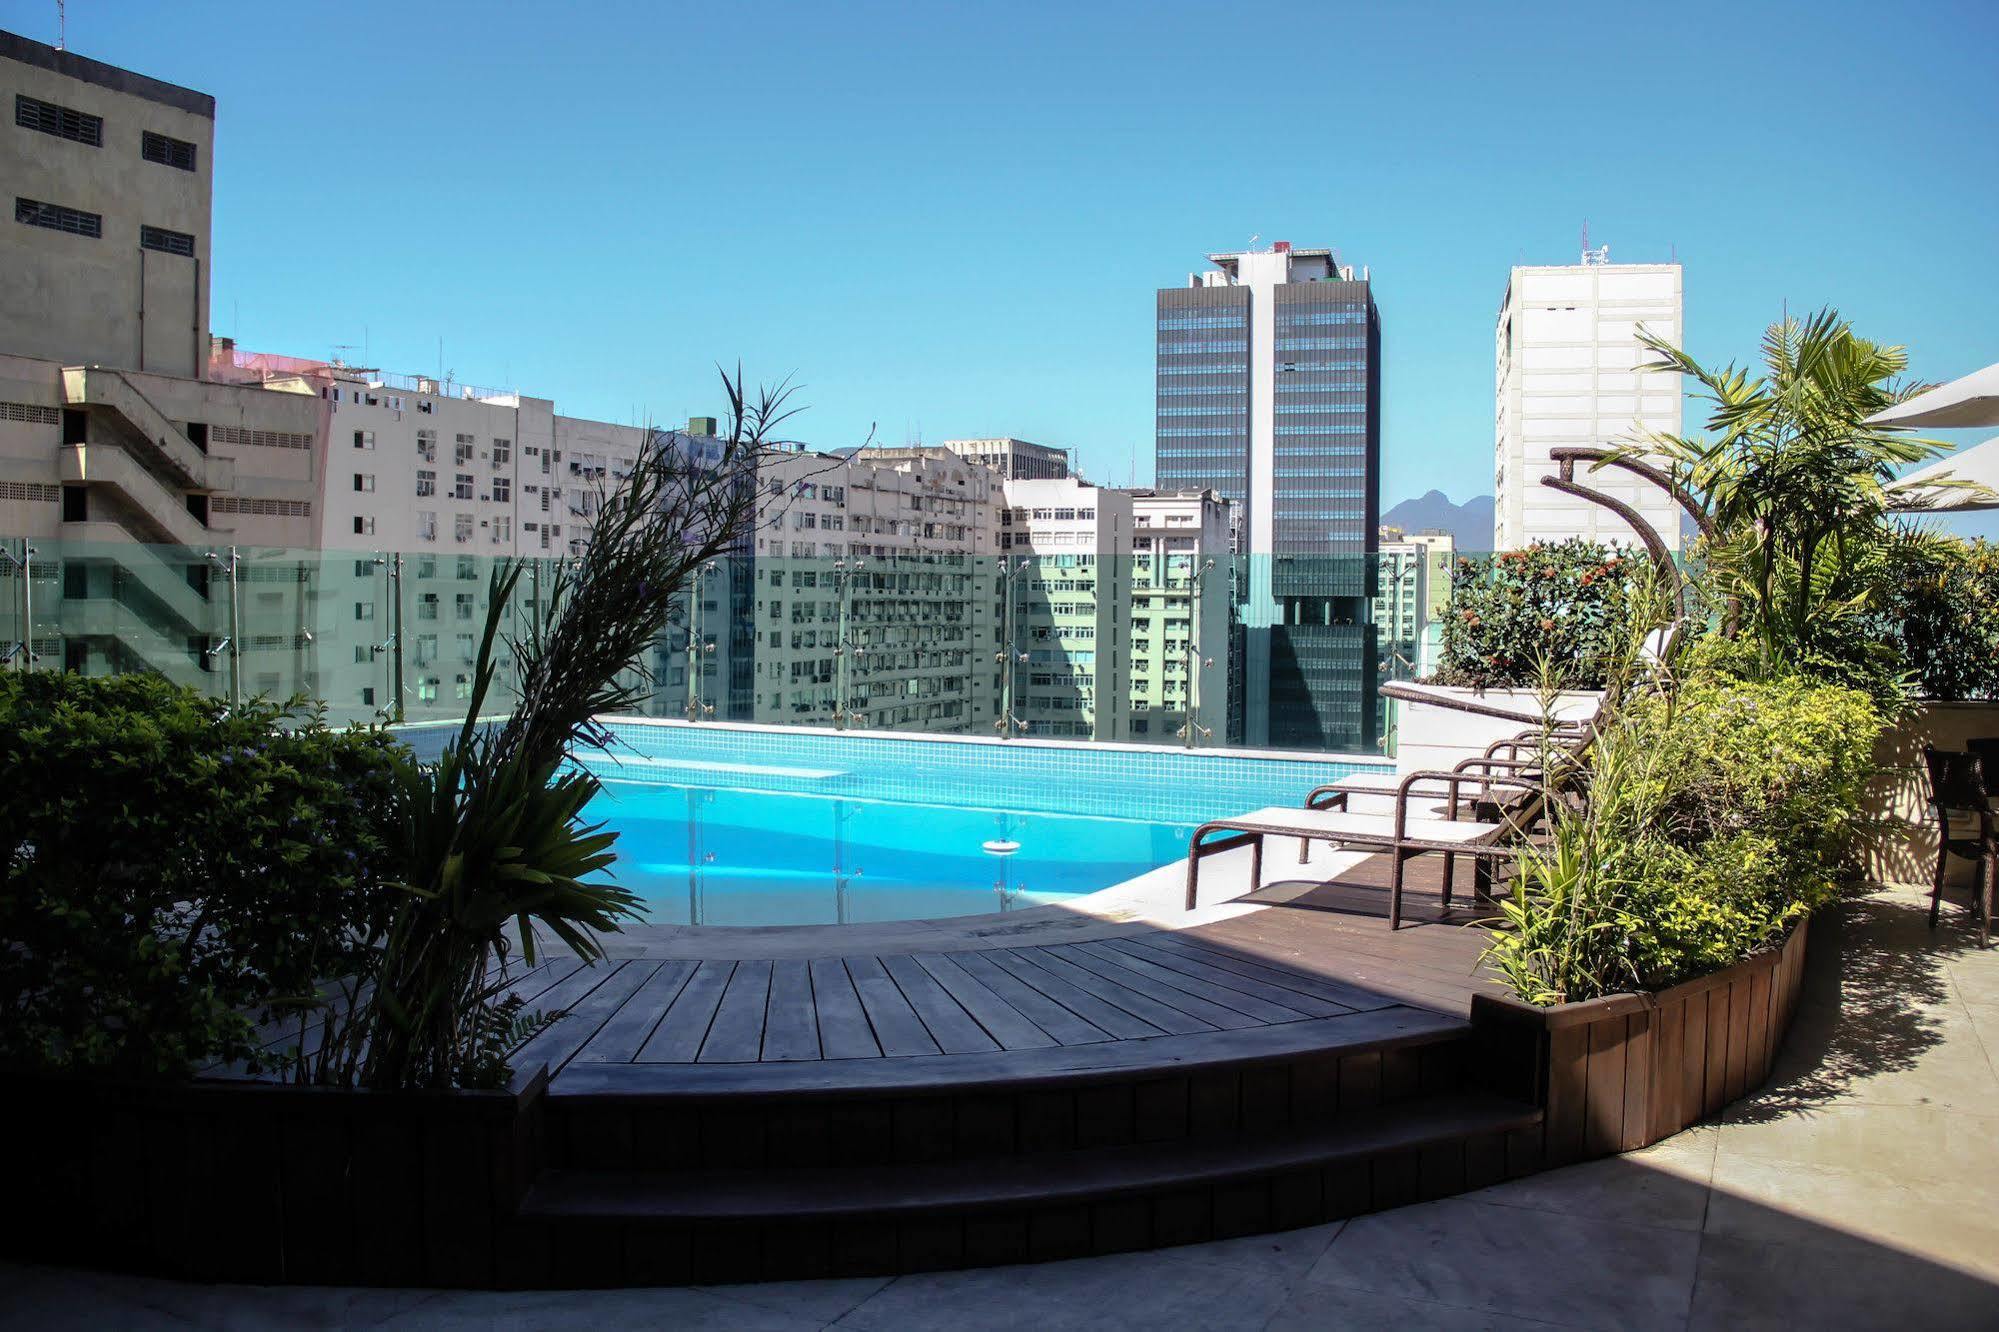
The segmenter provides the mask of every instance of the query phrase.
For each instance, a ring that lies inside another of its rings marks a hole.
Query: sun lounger
[[[1328,842],[1344,849],[1386,852],[1391,855],[1390,928],[1399,928],[1406,861],[1420,854],[1467,855],[1479,861],[1510,858],[1545,806],[1541,784],[1508,776],[1421,770],[1400,777],[1393,814],[1357,814],[1342,808],[1267,808],[1201,825],[1189,842],[1185,909],[1197,906],[1199,866],[1208,856],[1246,845],[1251,848],[1250,892],[1261,886],[1263,841],[1271,836]],[[1441,814],[1429,812],[1424,805],[1441,795],[1445,802]],[[1450,905],[1451,884],[1446,874],[1443,903]],[[1492,813],[1491,819],[1467,817],[1474,809]],[[1512,798],[1494,799],[1503,787]]]

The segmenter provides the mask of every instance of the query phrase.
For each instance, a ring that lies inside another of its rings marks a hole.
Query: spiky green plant
[[[520,1030],[518,1013],[505,1000],[509,955],[534,964],[543,931],[589,963],[603,957],[601,937],[637,915],[639,898],[602,878],[615,861],[614,834],[582,817],[599,783],[569,762],[577,748],[608,743],[598,716],[631,708],[651,687],[642,654],[662,633],[694,570],[745,542],[763,504],[756,477],[772,429],[789,415],[785,386],[747,399],[739,376],[722,378],[731,405],[729,434],[716,442],[653,431],[629,474],[604,498],[586,555],[558,571],[547,609],[533,629],[503,645],[501,627],[522,575],[519,563],[495,569],[465,723],[438,763],[405,770],[396,803],[407,863],[402,900],[382,940],[368,996],[343,1031],[325,1077],[380,1088],[433,1088],[492,1083],[508,1073],[494,1051]],[[511,651],[519,682],[518,702],[502,723],[481,724],[501,650]]]

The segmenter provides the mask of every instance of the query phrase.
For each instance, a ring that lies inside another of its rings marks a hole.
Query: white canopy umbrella
[[[1999,437],[1995,437],[1922,468],[1890,484],[1895,509],[1905,511],[1959,511],[1999,509]],[[1971,483],[1967,485],[1939,484],[1952,481]]]
[[[1928,390],[1868,418],[1868,424],[1901,426],[1915,428],[1966,428],[1999,425],[1999,364],[1995,364],[1961,378]]]

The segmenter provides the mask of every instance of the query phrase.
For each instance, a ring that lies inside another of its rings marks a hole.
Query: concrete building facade
[[[989,731],[997,712],[996,630],[987,593],[996,547],[1002,487],[995,472],[948,455],[875,462],[871,453],[853,459],[803,451],[770,460],[762,472],[769,507],[753,551],[754,629],[749,646],[752,701],[741,721],[972,734]]]
[[[1682,417],[1679,375],[1638,370],[1650,355],[1637,339],[1640,328],[1676,342],[1683,336],[1683,273],[1679,264],[1610,264],[1605,250],[1587,252],[1579,265],[1513,268],[1495,327],[1495,550],[1575,537],[1629,545],[1639,540],[1628,524],[1601,506],[1541,485],[1541,478],[1555,473],[1549,450],[1562,445],[1606,446],[1629,442],[1643,430],[1679,433]],[[1680,509],[1664,491],[1628,473],[1608,468],[1576,479],[1633,507],[1674,551],[1679,547]]]
[[[0,177],[6,180],[13,220],[0,243],[0,349],[75,365],[96,364],[183,378],[200,378],[208,353],[208,311],[215,105],[212,97],[0,31],[0,94],[12,112],[12,123],[0,138]]]
[[[1210,490],[1179,492],[1133,491],[1133,537],[1129,574],[1130,616],[1129,739],[1141,743],[1217,745],[1228,742],[1232,576],[1230,505]],[[1187,735],[1190,720],[1197,730]]]
[[[1131,492],[1096,487],[1075,478],[1007,481],[1000,534],[1000,652],[1010,654],[1011,689],[1002,689],[1003,706],[1010,701],[1015,727],[1043,737],[1124,740],[1130,738],[1127,657],[1131,609],[1130,569],[1135,527]]]

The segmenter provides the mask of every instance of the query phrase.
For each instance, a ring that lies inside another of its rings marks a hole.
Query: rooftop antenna
[[[1257,243],[1260,239],[1260,233],[1252,234],[1247,247],[1250,253],[1255,253]]]
[[[57,0],[58,20],[58,40],[56,44],[56,50],[66,50],[66,11],[65,0]]]
[[[1607,265],[1609,246],[1605,245],[1593,250],[1590,246],[1588,224],[1586,217],[1582,226],[1582,246],[1581,263],[1585,266],[1594,266]]]
[[[355,344],[334,344],[331,349],[333,354],[333,364],[344,366],[349,364],[345,354],[360,348]]]

